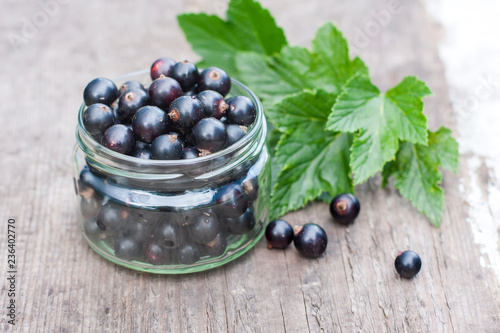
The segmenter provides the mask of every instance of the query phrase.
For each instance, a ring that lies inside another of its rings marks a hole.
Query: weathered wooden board
[[[480,264],[481,252],[473,237],[468,218],[468,205],[458,188],[471,178],[466,165],[462,162],[458,176],[445,173],[446,206],[442,228],[436,229],[392,188],[381,190],[377,178],[355,189],[363,208],[354,226],[346,228],[332,224],[325,204],[315,203],[285,218],[292,224],[315,222],[325,227],[330,238],[326,254],[318,260],[303,260],[292,247],[284,251],[269,251],[263,241],[242,258],[219,269],[190,276],[157,276],[139,273],[118,267],[102,259],[88,248],[76,229],[73,200],[71,155],[77,111],[85,84],[96,76],[113,77],[149,66],[151,61],[161,56],[196,59],[177,25],[175,15],[188,11],[205,11],[220,14],[225,11],[226,1],[97,1],[69,0],[52,7],[53,15],[29,33],[18,50],[14,50],[8,37],[11,32],[22,36],[26,21],[34,23],[46,2],[3,0],[0,22],[3,37],[0,43],[1,66],[0,95],[1,104],[0,163],[3,180],[0,190],[0,214],[2,223],[0,255],[0,330],[14,330],[7,322],[6,223],[8,217],[16,217],[18,266],[17,283],[17,319],[15,330],[22,332],[383,332],[500,332],[500,284],[493,271]],[[265,0],[262,4],[271,10],[293,44],[308,45],[317,27],[331,19],[344,31],[353,48],[370,65],[373,80],[384,89],[397,83],[406,75],[415,74],[429,84],[435,95],[427,99],[426,112],[432,130],[443,124],[456,129],[445,77],[445,66],[439,56],[438,47],[444,33],[429,14],[425,2],[403,0],[382,26],[376,20],[377,12],[391,8],[389,2],[363,0],[341,1],[305,1]],[[417,278],[409,281],[400,279],[392,266],[398,250],[413,249],[421,255],[424,265]],[[484,165],[477,176],[478,186],[485,191],[492,176]]]

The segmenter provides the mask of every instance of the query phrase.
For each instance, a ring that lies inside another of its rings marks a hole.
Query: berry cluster
[[[284,220],[278,219],[269,223],[266,229],[265,234],[268,244],[268,248],[284,249],[293,241],[296,248],[305,258],[316,258],[321,256],[326,249],[328,240],[327,235],[323,228],[315,224],[311,223],[293,228]],[[357,217],[360,211],[360,204],[357,198],[353,195],[349,193],[342,193],[333,198],[330,204],[330,213],[334,221],[343,225],[351,225]],[[412,251],[405,251],[399,253],[395,260],[395,268],[399,275],[404,278],[410,279],[417,275],[421,268],[422,263],[418,254]]]
[[[266,229],[265,234],[268,244],[269,249],[275,248],[280,249],[284,249],[293,241],[296,249],[306,258],[316,258],[322,255],[326,249],[328,241],[327,235],[323,228],[316,224],[312,223],[308,223],[302,226],[297,226],[293,228],[284,220],[279,219],[270,222]]]
[[[144,159],[170,160],[195,158],[217,152],[234,144],[247,134],[247,128],[253,124],[256,116],[255,104],[246,96],[235,96],[224,99],[231,89],[231,79],[224,70],[216,67],[210,67],[200,72],[194,64],[188,61],[177,62],[168,58],[160,58],[152,64],[150,73],[153,81],[147,89],[138,81],[127,81],[118,90],[113,81],[105,78],[96,78],[89,83],[84,90],[83,97],[87,107],[83,113],[83,125],[93,138],[106,147],[120,153]]]
[[[89,240],[98,246],[108,248],[113,255],[122,260],[144,262],[153,265],[190,265],[207,258],[217,257],[224,254],[228,246],[245,236],[252,237],[256,226],[255,206],[259,187],[255,168],[251,168],[244,177],[219,187],[214,192],[212,202],[208,205],[187,210],[177,210],[166,207],[159,209],[134,208],[127,202],[121,202],[106,195],[112,192],[118,197],[128,198],[131,193],[130,189],[116,184],[111,184],[109,179],[85,166],[76,185],[80,200],[80,211],[84,219],[83,230]]]

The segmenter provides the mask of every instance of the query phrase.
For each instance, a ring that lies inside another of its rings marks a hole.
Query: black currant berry
[[[156,79],[150,86],[149,89],[149,97],[150,103],[154,105],[159,107],[164,110],[168,110],[173,101],[182,95],[182,91],[181,87],[177,81],[169,77]]]
[[[144,142],[139,140],[136,140],[135,149],[137,150],[141,149],[145,149],[150,150],[150,144]]]
[[[122,124],[118,124],[110,127],[106,130],[103,137],[101,142],[103,146],[107,147],[107,148],[120,153],[128,155],[132,153],[134,149],[135,145],[135,137],[133,131],[129,128]]]
[[[129,261],[138,259],[140,256],[142,248],[141,244],[133,238],[126,237],[116,239],[113,243],[115,255],[119,258],[125,260]]]
[[[267,227],[266,226],[265,236],[268,242],[267,248],[271,249],[273,248],[282,249],[286,248],[293,240],[294,238],[294,230],[287,222],[283,220],[278,219],[269,223]]]
[[[326,249],[328,241],[326,231],[318,225],[311,223],[309,223],[295,229],[294,244],[296,248],[304,257],[309,258],[316,258],[322,255]]]
[[[249,172],[241,181],[241,186],[243,189],[249,200],[252,201],[256,200],[258,196],[259,185],[258,181],[258,177],[251,172]]]
[[[198,212],[191,216],[190,217],[188,226],[189,232],[191,239],[197,243],[202,244],[208,243],[214,239],[220,231],[220,227],[219,220],[216,214],[210,210],[208,211]]]
[[[220,121],[225,125],[229,124],[228,123],[227,117],[224,116],[220,118]]]
[[[151,159],[151,153],[149,149],[135,149],[133,153],[132,154],[133,157],[144,159]]]
[[[183,93],[183,96],[195,96],[197,95],[199,91],[198,89],[198,85],[195,85],[192,89],[188,91]]]
[[[102,206],[96,218],[96,222],[100,230],[104,232],[108,235],[115,235],[123,233],[125,227],[128,223],[130,217],[130,213],[127,208],[118,204],[111,202],[109,202]]]
[[[158,160],[173,160],[180,159],[182,152],[182,145],[179,140],[177,135],[170,135],[166,134],[157,137],[151,145],[151,158]]]
[[[357,198],[353,195],[349,193],[340,194],[333,198],[332,202],[330,204],[330,212],[335,222],[346,225],[352,224],[358,215],[360,211],[360,204]]]
[[[125,91],[120,97],[118,101],[118,107],[116,111],[119,120],[123,123],[129,123],[136,112],[141,108],[148,104],[148,94],[144,90],[138,89]]]
[[[421,268],[422,264],[421,259],[418,254],[412,251],[405,251],[399,253],[395,260],[395,267],[400,276],[407,279],[411,279],[418,274]]]
[[[134,133],[138,139],[142,141],[147,143],[151,143],[159,136],[167,133],[170,121],[165,112],[161,109],[157,107],[153,106],[145,106],[138,110],[135,114],[132,119],[132,126]]]
[[[160,245],[157,240],[151,239],[145,246],[145,253],[147,262],[153,265],[165,265],[171,263],[172,251],[165,248]]]
[[[123,228],[123,236],[133,239],[141,245],[141,246],[145,244],[151,237],[151,229],[150,224],[146,221],[142,221],[137,219],[131,214],[126,224]]]
[[[185,265],[189,265],[194,263],[198,261],[200,258],[200,252],[197,245],[192,243],[186,243],[182,245],[181,245],[177,251],[178,261],[180,263]]]
[[[198,86],[200,91],[209,90],[213,90],[219,92],[222,96],[226,96],[230,90],[231,86],[231,82],[230,78],[227,73],[223,70],[219,68],[215,67],[209,67],[203,71],[200,75]]]
[[[160,75],[168,76],[176,62],[172,59],[168,58],[160,58],[153,62],[150,72],[151,79],[154,81],[160,77]]]
[[[196,96],[203,106],[204,113],[204,117],[208,118],[209,117],[213,117],[219,119],[224,116],[228,106],[224,99],[222,95],[215,91],[211,90],[206,90],[197,94]]]
[[[240,216],[248,209],[249,205],[249,201],[246,195],[243,190],[239,185],[233,183],[224,186],[218,189],[216,197],[217,210],[221,215],[226,217],[235,218]]]
[[[101,204],[100,200],[97,199],[95,194],[90,197],[82,197],[80,203],[80,211],[83,217],[87,219],[95,218],[99,210]]]
[[[93,80],[85,87],[83,95],[84,101],[87,106],[97,103],[101,103],[110,106],[115,100],[118,96],[118,90],[114,82],[106,78],[97,78]]]
[[[187,147],[182,150],[181,159],[189,159],[196,158],[200,156],[200,151],[197,149],[193,147]]]
[[[91,219],[85,219],[84,224],[83,222],[83,227],[85,234],[88,238],[90,241],[94,242],[98,241],[105,237],[104,233],[103,232],[98,226],[95,219],[93,218]]]
[[[190,90],[198,83],[200,75],[196,66],[192,63],[186,60],[176,63],[171,70],[168,76],[176,80],[181,86],[183,91],[186,92]]]
[[[179,131],[184,132],[190,129],[199,121],[203,118],[203,106],[197,98],[193,96],[183,96],[176,99],[171,105],[169,110],[168,115],[174,128],[178,129]]]
[[[120,95],[129,90],[141,90],[147,93],[149,92],[145,89],[145,88],[140,82],[133,80],[129,81],[128,81],[122,84],[119,90]]]
[[[202,244],[203,253],[207,255],[212,257],[216,257],[221,255],[225,252],[227,245],[227,241],[226,237],[223,233],[219,233],[213,240],[203,245]]]
[[[100,141],[105,131],[114,124],[115,120],[114,115],[112,111],[107,105],[101,103],[97,103],[91,105],[84,110],[82,118],[85,129],[97,140]]]
[[[236,218],[225,218],[225,222],[226,226],[231,233],[236,234],[244,234],[252,230],[256,224],[255,217],[251,209],[247,209],[242,215]]]
[[[157,240],[159,245],[167,249],[172,249],[177,248],[183,243],[184,239],[183,231],[181,230],[181,226],[177,223],[169,221],[162,221],[158,226],[155,232],[155,237]]]
[[[229,106],[229,108],[226,112],[226,117],[230,123],[240,125],[247,126],[251,125],[254,121],[256,116],[256,110],[254,105],[252,101],[248,97],[242,96],[236,96],[227,100],[226,102]]]
[[[218,120],[214,118],[204,118],[197,123],[194,127],[192,132],[193,138],[196,148],[210,151],[211,153],[216,152],[224,148],[227,140],[227,134],[225,126]]]
[[[242,137],[246,135],[246,127],[244,126],[236,125],[234,124],[230,124],[226,126],[226,130],[228,138],[226,143],[226,147],[230,147],[231,146],[241,139]]]

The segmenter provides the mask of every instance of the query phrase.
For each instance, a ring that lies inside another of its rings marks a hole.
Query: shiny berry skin
[[[164,221],[159,224],[154,234],[155,239],[157,240],[158,244],[164,248],[169,249],[178,248],[184,241],[184,236],[180,225],[175,222]]]
[[[225,218],[225,224],[229,232],[235,234],[244,234],[252,230],[256,224],[255,217],[251,209],[247,209],[241,216],[234,218]]]
[[[168,76],[176,62],[172,59],[168,58],[160,58],[153,62],[153,63],[150,70],[150,74],[151,78],[153,81],[160,77],[160,75]]]
[[[213,90],[219,92],[222,96],[226,96],[230,90],[231,86],[231,82],[230,78],[227,73],[223,70],[219,68],[215,67],[210,67],[202,71],[200,75],[198,86],[200,91],[209,90]]]
[[[156,239],[151,239],[145,246],[145,253],[147,262],[153,265],[165,265],[171,263],[171,259],[172,253],[170,250],[166,249],[160,245]]]
[[[119,89],[119,94],[123,94],[125,91],[132,90],[141,90],[147,93],[148,93],[148,89],[147,91],[144,86],[139,82],[134,80],[131,80],[124,83],[123,83]]]
[[[249,205],[249,201],[241,186],[233,183],[220,187],[216,195],[217,210],[221,215],[226,217],[235,218],[240,216],[248,209]]]
[[[200,75],[196,66],[192,63],[186,60],[176,63],[171,70],[168,76],[174,79],[179,83],[181,87],[184,92],[190,91],[198,82]]]
[[[196,96],[199,92],[198,87],[196,84],[192,89],[188,91],[183,93],[183,96]]]
[[[132,126],[135,136],[140,140],[146,143],[151,143],[159,136],[167,133],[168,131],[170,121],[168,117],[165,112],[161,109],[157,107],[153,106],[145,106],[138,110],[135,114],[132,119]]]
[[[218,120],[214,118],[204,118],[197,123],[194,127],[192,132],[193,138],[196,148],[201,149],[207,150],[213,153],[223,149],[226,143],[227,139],[227,134],[225,126]]]
[[[110,106],[115,100],[118,96],[118,90],[114,82],[106,78],[97,78],[93,80],[85,87],[83,95],[84,101],[87,106],[97,103],[101,103]]]
[[[229,106],[229,108],[226,112],[226,116],[229,122],[230,123],[240,125],[247,126],[251,125],[254,121],[256,116],[256,110],[254,105],[252,101],[248,97],[244,96],[236,96],[227,100],[226,102]]]
[[[148,241],[151,236],[151,229],[150,224],[137,219],[137,218],[130,213],[130,217],[125,225],[122,227],[124,236],[131,238],[140,243],[141,246],[143,246],[147,240]]]
[[[149,99],[151,104],[159,107],[164,110],[168,110],[173,101],[182,95],[182,91],[181,87],[178,82],[173,79],[168,77],[156,79],[150,86],[149,89]]]
[[[135,149],[133,153],[132,154],[133,157],[144,159],[151,159],[151,153],[149,149]]]
[[[293,231],[296,231],[294,238],[294,244],[296,248],[304,257],[309,258],[316,258],[322,255],[326,249],[328,241],[326,232],[318,224],[309,223],[297,228]]]
[[[200,153],[201,152],[197,149],[193,147],[186,147],[182,150],[181,159],[190,159],[199,157]]]
[[[179,140],[177,135],[170,135],[166,134],[157,137],[151,145],[151,158],[158,160],[173,160],[180,159],[182,152],[182,145]]]
[[[223,233],[219,233],[213,240],[203,245],[202,246],[203,253],[210,256],[215,257],[222,255],[225,251],[227,247],[227,241],[226,237]]]
[[[217,216],[213,211],[209,210],[210,211],[197,212],[192,216],[190,218],[188,224],[189,233],[191,237],[191,239],[197,243],[202,244],[208,243],[214,239],[220,231],[220,227],[219,220]]]
[[[118,239],[113,242],[115,255],[119,258],[125,260],[129,261],[138,259],[141,253],[142,247],[139,241],[133,238],[129,237],[126,237]]]
[[[117,204],[113,202],[109,202],[102,206],[96,218],[96,223],[100,230],[106,233],[106,235],[114,235],[122,233],[125,225],[127,225],[128,221],[130,217],[130,213],[128,209],[121,205]]]
[[[97,103],[91,105],[84,110],[82,118],[85,129],[97,140],[101,139],[105,131],[114,124],[115,120],[114,115],[112,111],[107,105],[101,103]]]
[[[400,252],[395,260],[395,266],[396,270],[402,278],[410,279],[417,275],[421,268],[422,264],[421,259],[417,253],[407,250],[409,251]]]
[[[258,177],[251,172],[249,172],[241,181],[241,186],[243,189],[249,200],[252,201],[256,200],[258,196],[259,185],[258,181]]]
[[[246,127],[233,124],[230,124],[226,126],[227,137],[228,137],[226,144],[226,148],[231,146],[241,139],[242,137],[246,135]]]
[[[346,225],[352,224],[358,215],[360,211],[360,204],[357,198],[353,195],[349,193],[340,194],[333,198],[332,202],[330,204],[330,212],[335,222]]]
[[[149,95],[144,90],[138,89],[125,91],[120,97],[118,101],[118,106],[116,112],[119,120],[123,123],[129,123],[136,112],[141,108],[147,105],[149,100]]]
[[[188,265],[192,264],[196,262],[200,259],[200,252],[197,245],[190,243],[186,243],[181,245],[177,251],[177,255],[178,261],[181,264]]]
[[[103,146],[107,147],[107,148],[120,153],[128,155],[132,153],[134,149],[135,145],[135,137],[133,131],[129,128],[122,124],[118,124],[110,127],[106,130],[103,137],[101,142]]]
[[[225,113],[228,108],[228,106],[224,99],[222,95],[215,91],[211,90],[206,90],[197,94],[196,96],[203,106],[204,113],[204,117],[213,117],[219,119],[223,117]]]
[[[136,139],[135,150],[144,149],[150,150],[150,144],[144,142],[139,140],[137,140]]]
[[[271,249],[273,248],[280,249],[284,249],[293,241],[294,237],[294,233],[293,229],[285,220],[278,219],[269,223],[267,227],[266,226],[265,236],[268,242],[267,248]]]
[[[197,98],[193,96],[183,96],[176,99],[171,105],[169,109],[168,115],[174,128],[182,132],[185,132],[192,128],[195,124],[203,118],[203,106]]]

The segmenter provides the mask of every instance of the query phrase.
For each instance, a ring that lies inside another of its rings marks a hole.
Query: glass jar
[[[230,147],[215,153],[193,159],[177,160],[147,160],[121,154],[108,149],[93,139],[83,126],[82,117],[85,105],[80,107],[76,132],[76,144],[74,153],[75,169],[74,180],[78,217],[78,225],[85,239],[91,248],[105,258],[115,263],[132,269],[154,273],[167,274],[189,273],[210,269],[232,261],[252,248],[263,235],[268,219],[268,210],[270,191],[270,160],[266,144],[267,126],[261,102],[249,89],[233,79],[230,95],[241,95],[250,98],[256,107],[256,118],[244,137]],[[115,80],[118,87],[126,81],[135,80],[147,86],[151,81],[147,70],[126,75]]]

